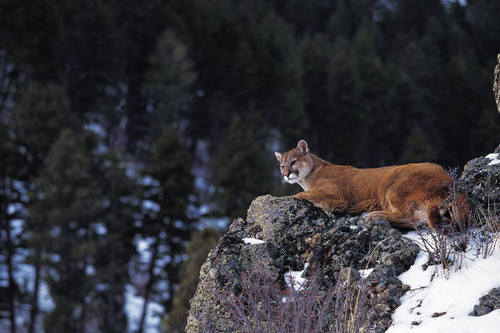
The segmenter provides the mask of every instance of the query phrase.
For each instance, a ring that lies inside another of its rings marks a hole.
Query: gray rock
[[[497,57],[497,63],[494,69],[493,91],[493,93],[497,107],[498,112],[500,113],[500,54],[498,54]]]
[[[500,288],[491,289],[487,295],[483,296],[479,299],[479,304],[474,306],[474,310],[468,315],[475,316],[482,316],[492,311],[500,308]]]
[[[238,290],[241,274],[256,269],[264,269],[272,274],[274,281],[286,289],[282,275],[289,270],[302,270],[306,262],[310,264],[308,271],[317,271],[332,284],[343,281],[347,275],[350,281],[364,286],[366,295],[366,320],[360,327],[360,332],[383,332],[390,326],[392,313],[399,304],[399,299],[408,289],[396,277],[411,266],[419,250],[418,246],[406,239],[386,221],[381,220],[369,222],[358,216],[328,214],[305,201],[288,197],[280,198],[267,195],[255,199],[249,208],[246,221],[240,218],[233,221],[227,234],[222,237],[215,248],[211,252],[201,269],[199,283],[191,303],[186,332],[198,332],[209,324],[212,332],[234,332],[238,330],[238,324],[231,319],[230,310],[221,301],[220,296],[229,289]],[[247,245],[241,239],[245,237],[253,237],[266,241],[264,245]],[[358,271],[367,268],[375,268],[367,279],[361,279]]]
[[[492,214],[500,215],[500,164],[490,165],[491,160],[485,157],[479,157],[470,161],[465,165],[464,170],[460,178],[461,183],[463,184],[471,200],[480,208]],[[495,149],[495,153],[500,153],[500,145]]]

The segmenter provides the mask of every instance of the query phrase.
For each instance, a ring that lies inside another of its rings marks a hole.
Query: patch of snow
[[[22,204],[18,203],[13,203],[15,204],[8,204],[7,208],[7,212],[9,215],[12,214],[16,213],[16,212],[24,210]]]
[[[492,153],[485,156],[485,157],[491,161],[487,164],[489,165],[493,165],[500,164],[499,153]]]
[[[105,154],[109,152],[109,147],[102,143],[99,143],[95,149],[95,153],[101,155]]]
[[[284,274],[284,278],[285,282],[289,288],[298,291],[304,290],[307,279],[303,276],[309,265],[309,263],[305,263],[304,268],[303,270],[299,271],[290,271]]]
[[[491,160],[498,159],[500,154],[498,153],[492,153],[487,155],[484,157]]]
[[[210,207],[208,205],[204,204],[202,204],[201,206],[200,204],[199,210],[199,214],[202,215],[206,214],[210,211]]]
[[[39,296],[39,305],[41,310],[45,312],[49,312],[54,310],[55,306],[55,304],[50,295],[50,292],[47,284],[44,280],[40,283]]]
[[[107,229],[105,225],[101,222],[99,222],[95,224],[94,229],[95,227],[95,232],[99,235],[105,235],[107,233]]]
[[[16,238],[20,237],[22,234],[24,229],[25,221],[21,219],[15,219],[10,221],[11,233],[11,237],[15,239]]]
[[[264,244],[265,242],[265,241],[254,238],[244,238],[241,240],[243,240],[245,244],[256,245],[260,244]]]
[[[464,256],[461,269],[457,271],[457,267],[451,267],[448,272],[444,272],[441,266],[430,266],[424,271],[422,267],[428,260],[427,254],[421,251],[408,271],[400,275],[399,279],[405,284],[409,285],[411,289],[400,299],[401,304],[393,314],[393,325],[385,332],[390,333],[419,332],[431,333],[444,332],[464,333],[475,332],[489,333],[497,332],[500,321],[500,310],[493,311],[486,315],[478,317],[468,316],[480,297],[486,294],[492,289],[500,286],[500,246],[495,247],[492,255],[486,258],[474,256],[478,249],[473,245]],[[419,235],[410,232],[408,239],[417,239]],[[436,313],[445,313],[437,317],[431,317]]]
[[[85,272],[87,276],[92,276],[96,274],[95,267],[92,265],[87,265],[85,268]]]
[[[359,228],[359,227],[355,225],[351,225],[348,227],[352,230],[358,230]]]
[[[28,193],[30,189],[29,187],[30,185],[25,183],[25,182],[17,180],[13,180],[12,184],[16,190],[20,195],[21,200],[27,202],[25,201],[29,201]]]
[[[106,136],[106,132],[103,126],[95,122],[91,122],[86,124],[85,123],[84,128],[87,130],[92,132],[98,136],[102,138]]]
[[[154,240],[152,237],[144,238],[136,235],[135,240],[135,245],[140,258],[142,262],[148,262],[151,258],[150,246],[151,246]]]
[[[153,211],[154,212],[159,212],[160,210],[160,205],[157,203],[150,200],[143,200],[142,203],[142,208],[145,210]]]
[[[146,186],[159,186],[159,181],[155,179],[149,175],[147,175],[140,177],[138,180],[139,184]],[[131,171],[134,173],[135,173],[135,171]]]
[[[375,268],[369,268],[371,269],[359,270],[359,272],[362,278],[367,278],[374,269]]]

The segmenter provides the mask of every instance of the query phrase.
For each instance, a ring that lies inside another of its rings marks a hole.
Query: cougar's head
[[[303,184],[306,177],[309,175],[313,168],[313,160],[309,153],[309,149],[307,144],[305,140],[300,140],[297,145],[297,147],[285,153],[274,152],[276,157],[280,163],[280,171],[283,176],[285,181],[289,183],[298,183]]]

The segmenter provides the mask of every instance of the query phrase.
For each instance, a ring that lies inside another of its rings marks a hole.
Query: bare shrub
[[[331,283],[317,271],[313,271],[301,287],[296,289],[285,286],[282,281],[276,281],[271,272],[261,269],[242,273],[234,280],[227,284],[217,296],[219,302],[227,308],[232,318],[233,323],[237,323],[238,331],[248,333],[266,332],[270,333],[335,332],[350,333],[359,332],[360,328],[366,319],[366,292],[365,283],[356,275],[348,274],[338,279],[336,283]],[[201,328],[203,332],[214,332],[214,327],[206,320],[198,322],[203,324]]]
[[[443,224],[440,230],[425,229],[419,235],[419,242],[422,249],[428,254],[429,260],[427,265],[439,265],[444,269],[446,275],[452,264],[457,269],[461,269],[465,258],[473,257],[471,259],[480,257],[484,258],[492,254],[495,247],[500,237],[500,224],[495,207],[490,207],[490,205],[485,209],[479,204],[472,202],[472,211],[467,225],[462,221],[452,224]],[[450,196],[447,201],[448,206],[454,204],[460,209],[463,202],[460,202],[459,197],[463,191],[463,186],[458,179],[456,170],[452,170],[450,173],[454,179],[451,187]]]
[[[500,239],[500,219],[497,213],[496,207],[493,207],[489,205],[485,208],[479,205],[475,208],[476,233],[472,236],[478,250],[477,256],[482,255],[484,258],[492,254]]]

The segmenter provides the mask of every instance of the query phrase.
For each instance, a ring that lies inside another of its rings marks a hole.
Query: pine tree
[[[315,33],[323,30],[330,16],[336,5],[337,1],[307,1],[307,2],[299,0],[278,0],[273,2],[275,10],[287,21],[292,23],[296,32],[301,36]]]
[[[68,126],[75,126],[76,122],[75,118],[69,111],[69,102],[63,89],[59,86],[51,83],[43,85],[34,81],[29,81],[12,111],[10,122],[12,129],[13,142],[19,152],[19,159],[11,167],[15,167],[18,171],[18,180],[22,181],[24,189],[36,188],[35,180],[40,174],[45,164],[45,160],[52,144],[58,137],[61,128]],[[33,282],[34,286],[31,298],[31,306],[28,332],[33,333],[35,329],[35,324],[39,312],[38,305],[39,288],[41,279],[42,261],[43,235],[46,230],[44,219],[31,218],[32,206],[38,201],[37,196],[32,196],[19,202],[29,213],[24,216],[24,231],[29,235],[26,242],[30,251],[26,261],[34,266],[35,276]]]
[[[140,154],[143,153],[141,144],[148,138],[148,127],[156,121],[151,119],[152,112],[148,106],[149,102],[144,92],[149,66],[149,58],[154,52],[156,42],[161,33],[165,30],[170,18],[163,8],[165,4],[157,0],[148,0],[140,3],[133,1],[122,2],[119,6],[114,6],[116,20],[119,20],[118,29],[124,35],[119,35],[123,38],[118,52],[123,58],[122,63],[123,77],[120,78],[126,88],[122,97],[123,114],[125,122],[125,138],[128,151]]]
[[[474,147],[473,151],[478,152],[482,155],[488,154],[498,145],[499,141],[498,137],[499,137],[498,133],[500,133],[500,119],[499,115],[495,111],[493,105],[492,107],[483,109],[478,116],[477,125],[473,132],[471,136],[473,140],[472,145],[473,143]]]
[[[304,111],[308,118],[308,122],[316,129],[308,132],[307,141],[317,154],[328,160],[333,160],[333,153],[326,141],[330,141],[329,133],[331,133],[331,129],[335,127],[335,118],[331,114],[333,107],[328,101],[328,69],[330,62],[332,47],[326,37],[322,34],[318,34],[303,41],[301,47],[301,51],[303,67],[303,81],[305,101]],[[286,149],[293,147],[293,145],[285,148]]]
[[[41,219],[45,223],[44,228],[33,233],[32,238],[38,239],[37,244],[44,244],[41,252],[47,254],[41,257],[47,264],[47,280],[51,296],[55,303],[55,309],[45,317],[45,327],[52,332],[64,332],[70,329],[79,332],[90,328],[106,332],[123,332],[127,326],[127,319],[124,312],[125,300],[125,287],[129,280],[128,264],[135,252],[133,241],[136,231],[134,223],[140,211],[138,205],[136,186],[134,181],[126,176],[124,167],[120,164],[117,153],[109,152],[104,155],[96,155],[94,149],[96,145],[95,139],[87,133],[77,133],[64,129],[47,156],[47,165],[38,182],[41,196],[31,210],[31,219],[41,227]]]
[[[39,180],[39,200],[32,211],[32,218],[37,225],[44,225],[46,230],[43,234],[43,243],[48,254],[47,282],[51,296],[55,304],[55,309],[44,317],[45,331],[56,332],[83,332],[88,320],[89,306],[86,299],[95,287],[91,277],[95,268],[93,260],[97,254],[95,223],[101,203],[99,199],[99,184],[96,178],[96,172],[90,153],[94,145],[93,140],[82,133],[76,133],[70,130],[63,130],[49,152],[45,169]]]
[[[335,2],[335,8],[328,20],[326,26],[326,30],[329,37],[333,40],[339,39],[339,38],[351,40],[355,35],[359,29],[360,26],[364,21],[369,20],[373,17],[374,5],[374,1],[352,0],[339,0]]]
[[[129,263],[136,252],[134,244],[134,237],[138,231],[135,225],[136,218],[140,213],[140,204],[137,196],[141,194],[136,180],[127,176],[123,161],[124,157],[116,152],[111,151],[97,158],[98,164],[100,191],[100,206],[95,208],[99,213],[99,217],[94,224],[94,230],[96,241],[96,256],[91,260],[96,273],[92,275],[95,288],[92,293],[91,303],[93,310],[92,316],[97,318],[97,326],[101,332],[125,332],[127,328],[127,319],[125,313],[125,288],[130,279],[129,274]]]
[[[1,287],[0,309],[7,314],[10,332],[15,333],[16,327],[17,307],[21,300],[22,288],[17,283],[13,276],[16,274],[16,268],[21,263],[15,258],[19,256],[18,251],[21,247],[22,235],[15,231],[13,225],[13,220],[21,218],[22,213],[17,206],[23,205],[22,194],[18,192],[13,184],[21,177],[23,168],[15,168],[20,160],[20,156],[12,139],[12,134],[1,120],[0,121],[0,156],[2,162],[0,165],[0,247],[1,250],[0,255],[1,259],[0,264],[1,269],[4,273],[0,279]],[[17,207],[13,211],[11,207]]]
[[[155,52],[150,58],[150,68],[147,75],[147,83],[145,86],[145,92],[157,115],[160,124],[151,123],[148,130],[151,131],[151,127],[157,127],[162,124],[169,123],[179,124],[186,117],[185,113],[194,93],[190,90],[196,78],[193,66],[193,62],[189,59],[187,47],[180,41],[172,30],[166,29],[158,39]]]
[[[353,41],[353,52],[355,61],[356,87],[357,96],[356,107],[360,116],[358,126],[360,140],[357,150],[357,164],[364,167],[385,165],[396,158],[387,143],[396,139],[397,113],[386,105],[390,84],[383,64],[375,47],[375,26],[366,19],[357,31]]]
[[[358,126],[361,120],[357,103],[358,98],[357,94],[355,77],[355,64],[354,62],[351,43],[344,39],[338,39],[334,43],[328,68],[327,93],[329,109],[329,113],[327,117],[329,126],[325,127],[322,132],[321,151],[330,153],[324,157],[331,160],[334,159],[336,163],[343,164],[343,163],[352,164],[356,161],[356,149],[359,145],[360,137],[355,134]]]
[[[475,42],[474,47],[480,58],[480,62],[487,65],[488,69],[493,67],[495,62],[495,55],[499,52],[498,45],[500,45],[500,37],[496,30],[498,26],[498,16],[497,14],[500,10],[500,5],[497,1],[481,0],[466,1],[468,2],[464,5],[464,9],[468,27]]]
[[[143,200],[148,202],[149,207],[144,213],[142,237],[147,237],[150,241],[148,250],[151,254],[146,262],[139,263],[139,271],[146,276],[146,282],[142,287],[141,293],[144,298],[143,307],[138,332],[142,332],[145,327],[145,320],[149,303],[154,296],[159,300],[168,312],[179,280],[178,271],[187,242],[193,229],[193,221],[188,215],[189,205],[193,203],[194,186],[191,171],[191,155],[181,142],[176,131],[172,128],[166,128],[156,142],[155,152],[145,172],[153,180],[147,186]]]
[[[17,140],[26,152],[27,163],[31,166],[31,173],[36,176],[40,171],[43,166],[44,159],[48,153],[50,148],[59,136],[59,132],[62,128],[74,126],[75,120],[69,109],[69,101],[62,87],[50,83],[42,85],[40,82],[30,81],[13,111],[12,118],[12,123]]]
[[[414,126],[411,130],[407,138],[404,150],[401,158],[400,163],[430,162],[435,161],[436,155],[430,142],[425,132],[417,126]]]
[[[217,157],[213,164],[214,181],[216,187],[214,198],[220,210],[219,214],[233,218],[239,216],[245,217],[247,208],[252,200],[257,196],[271,192],[273,188],[273,154],[266,148],[265,141],[267,132],[258,119],[251,119],[252,109],[248,113],[249,119],[242,120],[239,116],[235,116],[224,140],[220,145]]]
[[[272,11],[255,27],[248,39],[254,43],[250,45],[254,55],[254,65],[244,63],[244,69],[257,67],[249,80],[258,88],[248,101],[240,103],[240,107],[255,108],[247,111],[260,113],[259,117],[266,121],[271,128],[275,128],[280,134],[280,141],[287,146],[295,145],[299,137],[303,137],[309,127],[308,120],[304,111],[303,81],[302,77],[303,73],[298,44],[294,38],[292,27],[279,16]],[[263,81],[261,77],[267,77]],[[255,40],[261,42],[256,44]]]
[[[187,260],[180,266],[179,275],[181,279],[179,285],[172,302],[172,308],[163,324],[163,331],[166,333],[183,333],[185,328],[189,306],[189,302],[195,292],[198,280],[200,269],[212,247],[214,246],[218,238],[218,234],[216,230],[212,228],[207,228],[200,231],[194,232],[186,249]]]

